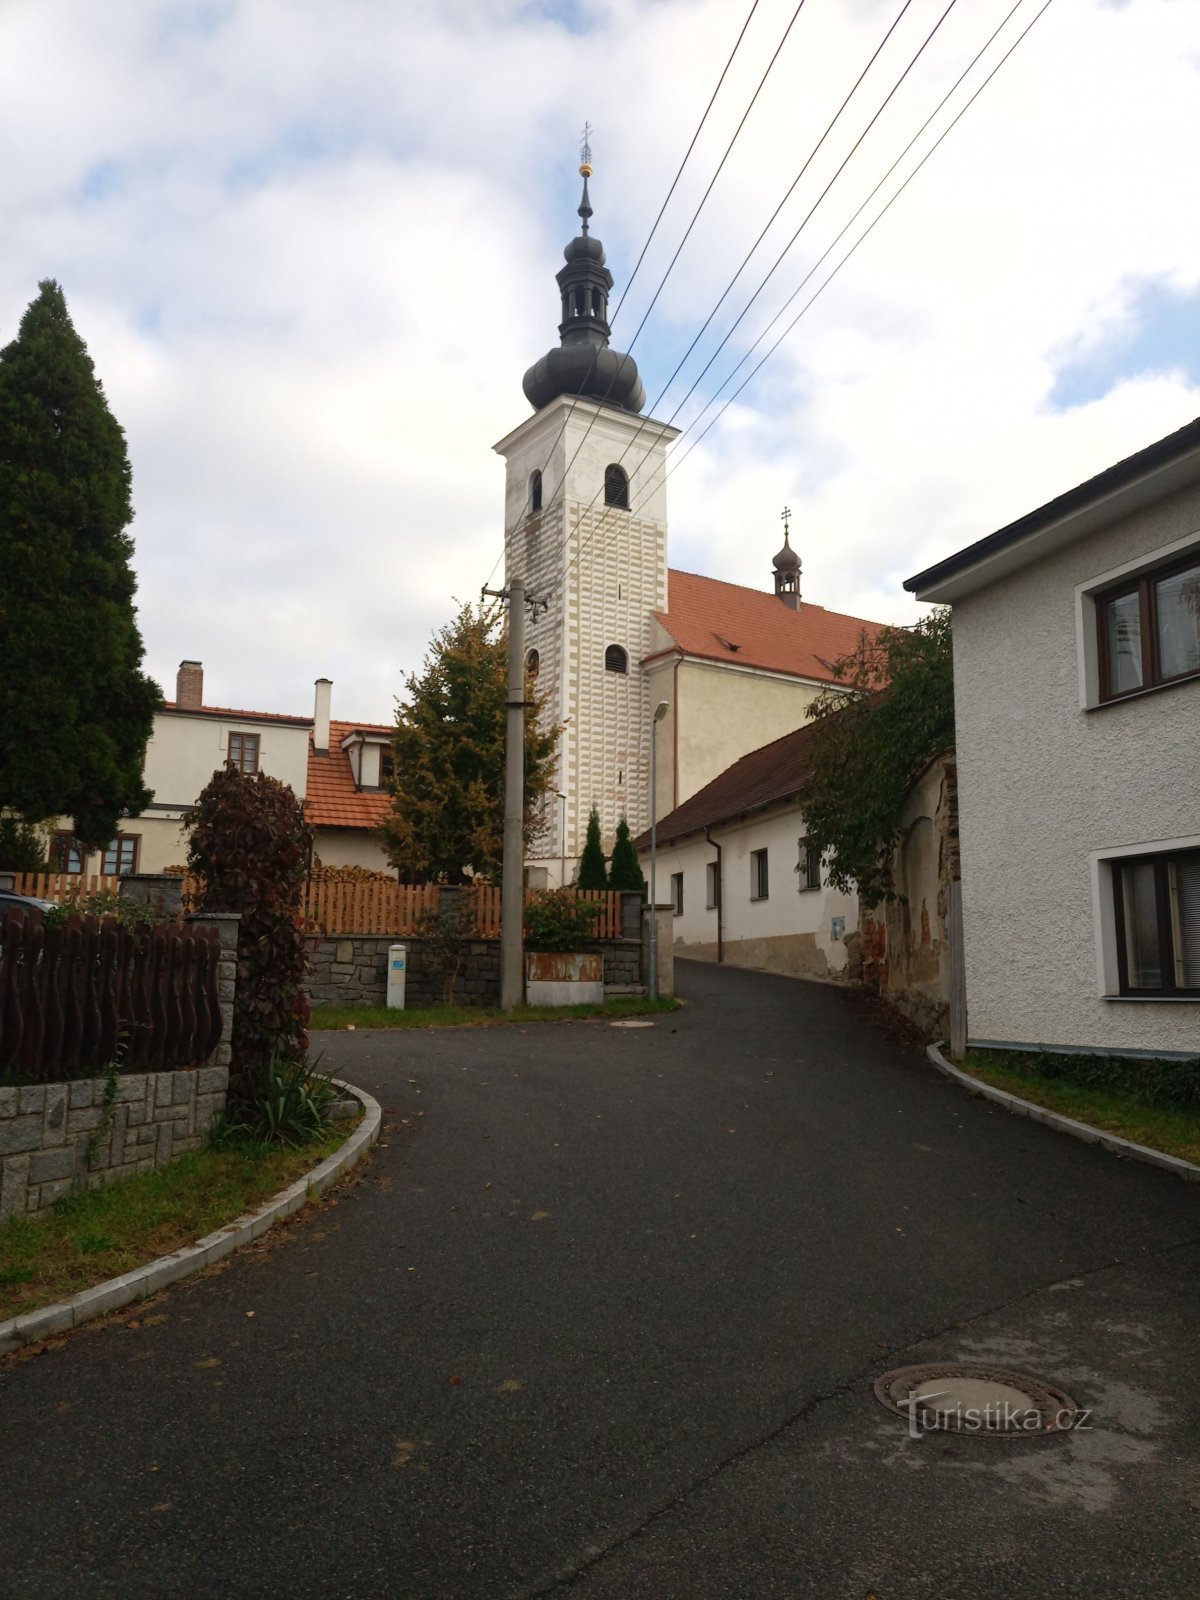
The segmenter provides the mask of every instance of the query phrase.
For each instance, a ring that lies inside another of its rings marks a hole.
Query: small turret
[[[782,514],[785,530],[784,545],[773,559],[775,594],[792,609],[798,611],[800,604],[800,584],[801,562],[799,557],[790,545],[789,538],[790,508],[785,508]]]

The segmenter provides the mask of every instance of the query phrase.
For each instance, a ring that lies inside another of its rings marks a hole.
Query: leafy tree
[[[646,881],[640,866],[636,849],[632,840],[627,820],[623,814],[618,824],[612,857],[609,879],[609,887],[614,890],[625,890],[646,893]]]
[[[143,647],[133,607],[130,475],[123,431],[110,412],[84,344],[70,321],[63,293],[55,281],[46,279],[22,319],[18,339],[0,352],[0,805],[35,823],[65,814],[72,818],[74,835],[88,848],[103,848],[116,836],[118,819],[143,812],[152,797],[142,781],[142,759],[160,697],[157,686],[141,672]]]
[[[835,669],[840,686],[825,690],[806,712],[818,725],[812,746],[812,775],[802,805],[808,837],[828,858],[828,878],[839,890],[856,891],[869,906],[897,898],[892,879],[892,860],[901,835],[901,816],[909,789],[931,759],[955,743],[950,613],[939,608],[910,628],[885,628]]]
[[[398,701],[392,807],[379,828],[391,864],[414,877],[460,883],[467,880],[466,867],[494,878],[502,866],[507,684],[507,641],[499,621],[491,612],[467,604],[452,622],[436,632],[421,672],[407,677],[405,697]],[[542,703],[527,683],[525,723],[525,841],[530,844],[540,829],[544,798],[553,788],[558,729],[545,730],[538,721]]]
[[[45,869],[48,855],[49,840],[46,829],[27,823],[15,815],[0,816],[0,869],[15,872],[39,872]]]
[[[311,855],[313,834],[304,817],[303,803],[288,785],[261,772],[249,777],[229,763],[210,780],[189,816],[188,867],[198,881],[197,910],[239,913],[237,986],[234,1004],[230,1098],[234,1104],[251,1100],[275,1064],[301,1061],[306,1052],[309,1002],[305,986],[309,962],[302,930],[303,886]]]
[[[607,866],[601,838],[601,828],[598,810],[594,805],[590,810],[583,851],[581,857],[577,880],[578,889],[592,892],[606,890],[608,886]]]

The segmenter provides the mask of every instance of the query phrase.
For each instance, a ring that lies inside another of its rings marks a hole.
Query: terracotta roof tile
[[[330,749],[328,754],[319,754],[314,750],[311,739],[309,744],[305,809],[311,824],[320,827],[374,828],[391,804],[391,795],[377,791],[361,791],[356,788],[348,752],[339,748],[343,739],[353,732],[390,733],[391,728],[381,725],[330,721]]]
[[[668,583],[669,611],[654,615],[686,655],[744,665],[826,682],[835,680],[831,665],[855,650],[863,630],[872,638],[881,625],[803,602],[795,612],[773,594],[671,568]]]
[[[686,835],[736,819],[748,813],[798,796],[811,777],[811,746],[817,725],[809,723],[745,755],[657,823],[657,839],[660,846]],[[649,848],[649,830],[635,841],[639,849]]]

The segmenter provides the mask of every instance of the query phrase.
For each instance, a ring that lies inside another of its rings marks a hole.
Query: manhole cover
[[[629,1019],[610,1022],[610,1026],[616,1028],[649,1028],[655,1025],[652,1021],[637,1019]]]
[[[957,1364],[905,1366],[876,1380],[873,1391],[884,1406],[907,1419],[910,1436],[918,1437],[927,1432],[950,1432],[992,1437],[1015,1438],[1064,1433],[1087,1425],[1087,1416],[1063,1390],[1039,1378],[1005,1369]]]

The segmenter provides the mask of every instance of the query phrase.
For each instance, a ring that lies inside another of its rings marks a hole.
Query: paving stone
[[[37,1149],[42,1144],[43,1118],[40,1110],[35,1114],[20,1116],[0,1122],[0,1157]]]

